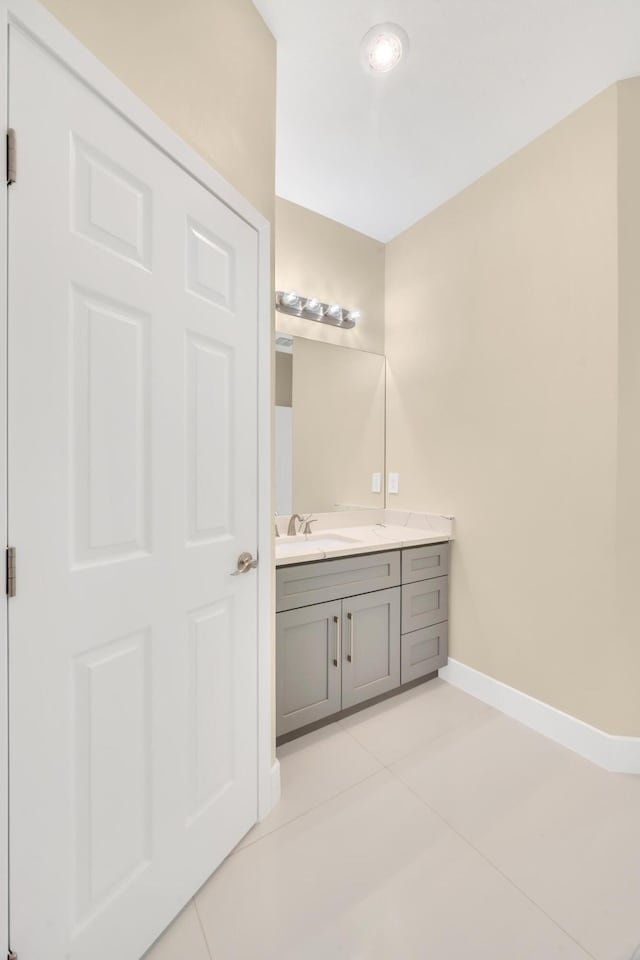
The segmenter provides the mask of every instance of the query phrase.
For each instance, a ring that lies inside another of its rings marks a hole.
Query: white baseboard
[[[612,772],[640,774],[640,737],[618,736],[609,734],[451,658],[447,666],[438,671],[441,678],[532,729],[604,768]]]

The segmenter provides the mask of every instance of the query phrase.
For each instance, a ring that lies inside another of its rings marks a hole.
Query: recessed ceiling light
[[[367,71],[375,73],[387,73],[396,68],[408,49],[408,37],[406,33],[399,25],[392,23],[381,23],[370,29],[364,37],[362,43],[362,58]]]

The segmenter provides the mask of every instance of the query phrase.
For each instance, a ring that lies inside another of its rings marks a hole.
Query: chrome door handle
[[[336,629],[336,640],[335,657],[333,661],[334,666],[338,667],[340,662],[341,656],[341,621],[338,616],[334,616],[334,621]]]
[[[349,624],[349,652],[347,656],[347,660],[352,663],[353,659],[354,631],[353,613],[349,612],[348,611],[347,616]]]
[[[251,553],[247,552],[243,552],[238,558],[237,565],[237,569],[230,575],[235,576],[247,573],[248,571],[257,567],[258,561],[252,557]]]

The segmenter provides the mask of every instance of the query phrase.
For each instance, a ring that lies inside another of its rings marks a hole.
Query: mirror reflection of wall
[[[293,463],[292,382],[293,338],[282,335],[276,335],[275,378],[275,463],[276,467],[275,478],[275,510],[278,515],[283,516],[293,514]]]
[[[379,492],[372,492],[373,474],[380,474],[384,479],[385,431],[385,359],[380,355],[301,338],[276,335],[276,509],[279,514],[328,512],[341,509],[384,507],[383,483]]]

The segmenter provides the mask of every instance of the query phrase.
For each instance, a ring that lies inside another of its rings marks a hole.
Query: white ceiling
[[[640,0],[253,0],[278,40],[278,111],[277,194],[386,242],[616,80],[640,74]],[[367,75],[360,63],[360,40],[373,24],[384,21],[398,22],[410,35],[410,53],[395,72],[378,76]]]

